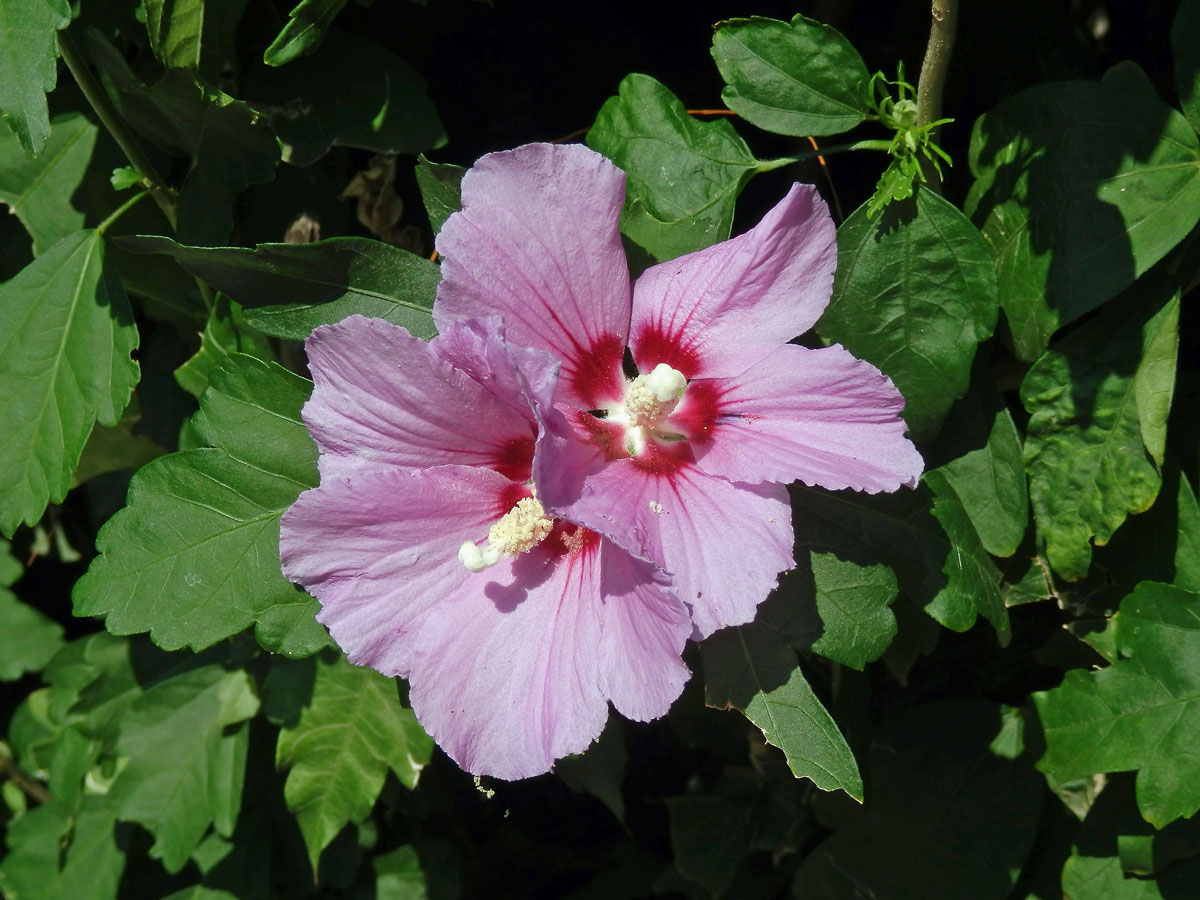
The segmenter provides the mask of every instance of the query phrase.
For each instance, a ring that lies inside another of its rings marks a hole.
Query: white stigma
[[[670,439],[671,436],[657,434],[656,429],[673,412],[683,395],[687,385],[687,379],[682,373],[665,363],[659,363],[650,373],[638,376],[627,384],[624,398],[620,407],[610,412],[609,420],[625,426],[624,448],[632,455],[637,456],[644,451],[649,437],[656,436]]]
[[[458,558],[469,571],[478,572],[497,564],[502,556],[515,557],[537,545],[547,537],[553,528],[553,519],[549,517],[536,497],[527,497],[522,499],[490,528],[486,543],[481,546],[469,541],[463,543],[458,552]]]

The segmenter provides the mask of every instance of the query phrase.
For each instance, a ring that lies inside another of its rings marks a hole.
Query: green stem
[[[152,193],[148,190],[144,190],[137,193],[118,207],[95,228],[100,234],[104,234],[113,223],[123,214],[134,205],[145,197]]]
[[[761,173],[778,169],[796,163],[833,155],[837,153],[864,150],[871,150],[887,152],[891,149],[892,144],[891,140],[864,140],[857,142],[832,146],[790,157],[779,158],[760,162],[755,171]]]
[[[48,803],[51,799],[50,795],[42,784],[19,768],[13,760],[0,751],[0,773],[9,779],[31,799],[40,804]]]
[[[941,118],[942,97],[954,43],[958,16],[958,0],[931,0],[931,27],[930,36],[921,70],[917,89],[918,125],[925,126]]]
[[[134,168],[149,185],[149,190],[173,230],[177,228],[177,203],[175,195],[170,189],[96,79],[70,36],[63,30],[58,33],[59,48],[63,59],[79,87],[98,118],[108,131]]]

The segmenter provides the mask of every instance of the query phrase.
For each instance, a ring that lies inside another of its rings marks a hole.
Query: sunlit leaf
[[[289,12],[289,21],[264,52],[264,61],[270,66],[281,66],[302,56],[314,52],[320,45],[326,30],[345,4],[347,0],[302,0]]]
[[[50,126],[46,93],[54,89],[57,79],[57,59],[56,32],[68,25],[72,16],[68,0],[0,0],[0,115],[18,137],[25,152],[31,155],[41,153],[50,133]]]
[[[1060,782],[1092,774],[1137,769],[1137,803],[1145,818],[1158,828],[1179,817],[1188,817],[1200,810],[1200,766],[1195,751],[1200,739],[1200,595],[1167,585],[1144,581],[1122,604],[1108,626],[1113,630],[1119,658],[1110,667],[1094,672],[1076,670],[1069,672],[1060,687],[1034,695],[1048,746],[1038,766]]]
[[[232,55],[238,22],[248,0],[144,0],[147,29],[154,54],[167,68],[185,68],[214,80],[218,79],[227,60]]]
[[[222,295],[218,299],[201,334],[201,344],[196,353],[175,371],[175,380],[189,393],[199,398],[209,386],[212,376],[230,354],[239,353],[253,356],[264,361],[275,361],[275,353],[268,340],[246,323],[240,306]]]
[[[280,732],[276,758],[278,767],[290,769],[284,791],[287,806],[296,815],[314,870],[321,852],[347,823],[362,821],[370,813],[389,769],[406,785],[412,788],[432,752],[432,742],[416,721],[412,711],[400,705],[394,681],[370,669],[352,665],[340,654],[318,659],[311,701],[294,725],[286,725]]]
[[[420,190],[432,231],[436,235],[449,216],[461,208],[461,182],[466,170],[458,165],[433,163],[421,155],[415,169],[416,179]]]
[[[817,136],[837,134],[852,129],[867,117],[865,86],[870,76],[862,59],[847,39],[830,26],[796,15],[790,23],[763,17],[737,18],[717,23],[711,54],[727,85],[721,96],[727,105],[745,119],[767,131],[796,136]]]
[[[316,484],[316,449],[298,416],[311,384],[275,365],[244,356],[230,356],[202,399],[195,426],[212,448],[181,451],[158,459],[140,469],[131,482],[128,504],[102,528],[96,543],[100,554],[72,592],[77,615],[106,615],[106,627],[116,635],[149,631],[152,639],[165,649],[202,648],[256,624],[259,641],[276,652],[304,655],[326,646],[329,638],[313,618],[318,604],[282,577],[278,555],[279,518],[301,491]]]
[[[140,370],[131,357],[139,338],[122,284],[107,261],[104,239],[98,231],[86,230],[70,235],[53,246],[0,289],[0,421],[5,424],[6,436],[0,443],[0,533],[11,534],[22,521],[33,525],[49,503],[62,501],[94,423],[115,424],[128,403]]]

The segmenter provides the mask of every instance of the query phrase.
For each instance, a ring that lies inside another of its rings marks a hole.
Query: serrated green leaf
[[[367,818],[382,788],[389,767],[406,786],[412,787],[432,754],[432,743],[409,710],[400,705],[394,681],[370,669],[355,666],[339,655],[319,658],[311,702],[301,713],[297,724],[281,729],[276,754],[277,767],[290,769],[284,791],[287,806],[296,816],[315,872],[320,853],[346,824]]]
[[[847,39],[831,27],[797,14],[790,23],[763,17],[738,18],[717,23],[711,53],[727,86],[721,94],[726,104],[746,120],[768,131],[795,136],[821,136],[846,132],[864,121],[870,111],[865,104],[865,86],[870,76],[861,57]]]
[[[61,502],[69,489],[70,478],[95,422],[114,425],[129,401],[140,371],[130,355],[137,346],[137,332],[125,293],[113,268],[107,264],[104,240],[100,233],[89,229],[64,238],[0,288],[0,418],[8,432],[0,448],[0,533],[11,535],[22,521],[32,524],[41,516],[48,502]]]
[[[63,900],[67,898],[86,898],[90,900],[115,900],[127,858],[115,834],[116,817],[104,798],[92,797],[78,815],[71,815],[55,802],[32,809],[8,826],[7,839],[9,854],[0,861],[0,890],[8,900]]]
[[[141,415],[136,396],[114,426],[99,426],[94,428],[81,455],[79,463],[71,479],[71,484],[73,488],[99,475],[127,468],[135,471],[143,465],[168,451],[146,435],[134,430],[141,424]]]
[[[166,68],[185,68],[217,82],[228,57],[232,55],[237,25],[248,0],[144,0],[147,30],[153,52]]]
[[[433,233],[437,234],[448,217],[461,208],[461,181],[466,172],[463,167],[450,164],[441,164],[432,162],[420,155],[415,170],[416,179]]]
[[[1070,580],[1083,578],[1091,564],[1091,542],[1105,545],[1129,513],[1143,512],[1155,501],[1162,479],[1141,424],[1146,415],[1155,428],[1169,402],[1174,379],[1179,303],[1178,295],[1164,304],[1153,304],[1148,315],[1145,296],[1134,290],[1123,303],[1104,311],[1038,360],[1020,386],[1022,402],[1030,413],[1025,450],[1032,506],[1049,562],[1057,573]],[[1139,409],[1138,399],[1152,397],[1156,406],[1144,412]]]
[[[385,154],[415,154],[445,145],[447,138],[423,77],[397,54],[364,37],[343,33],[332,33],[315,56],[297,62],[285,71],[271,69],[261,70],[247,88],[251,97],[278,110],[271,119],[283,147],[283,158],[295,166],[309,166],[335,146],[359,148]]]
[[[1196,130],[1200,132],[1200,3],[1195,0],[1181,0],[1171,31],[1171,43],[1173,54],[1176,84],[1183,112]]]
[[[41,153],[50,133],[50,126],[46,94],[55,88],[57,77],[57,57],[56,33],[69,24],[72,15],[68,0],[0,0],[0,116],[18,137],[26,153],[33,155]]]
[[[793,896],[807,900],[846,900],[865,897],[894,898],[1006,900],[1031,851],[1037,829],[1045,784],[1026,759],[1009,759],[997,754],[991,745],[1004,725],[997,705],[975,699],[942,701],[908,708],[890,718],[872,733],[870,797],[866,806],[853,805],[835,796],[816,797],[821,821],[832,823],[833,833],[805,856],[793,881]]]
[[[892,208],[881,220],[869,221],[865,207],[860,207],[838,229],[839,256],[832,299],[815,328],[825,341],[841,343],[856,356],[873,363],[893,379],[906,401],[903,417],[917,438],[933,435],[956,398],[967,392],[976,345],[991,335],[998,313],[995,273],[987,244],[967,218],[947,201],[928,190],[921,190],[914,204]]]
[[[1087,81],[1040,85],[1014,95],[976,122],[970,149],[971,170],[977,179],[967,206],[991,246],[997,265],[1001,301],[1018,357],[1028,362],[1038,358],[1057,329],[1115,297],[1175,246],[1200,221],[1200,139],[1181,115],[1144,93]]]
[[[289,20],[264,53],[264,63],[273,66],[281,66],[302,56],[314,52],[320,45],[326,30],[345,4],[347,0],[302,0],[289,12]]]
[[[149,631],[153,640],[166,649],[207,647],[256,623],[259,642],[272,651],[305,656],[329,644],[327,634],[314,620],[317,604],[284,579],[278,560],[279,518],[302,490],[317,484],[316,449],[298,416],[311,384],[276,365],[234,354],[215,375],[193,424],[212,448],[178,452],[148,463],[132,479],[128,504],[102,528],[96,544],[100,553],[73,591],[76,615],[106,615],[106,627],[116,635]]]
[[[1070,671],[1059,688],[1033,695],[1046,737],[1046,752],[1037,766],[1060,782],[1096,773],[1137,769],[1137,803],[1144,817],[1157,827],[1200,811],[1200,766],[1194,749],[1200,745],[1200,610],[1200,596],[1162,583],[1144,582],[1124,599],[1110,623],[1119,657],[1110,667],[1096,672]]]
[[[31,606],[22,602],[10,591],[0,587],[0,681],[12,681],[27,673],[41,670],[63,645],[63,628]]]
[[[157,838],[152,851],[170,873],[182,868],[211,825],[228,837],[240,802],[248,729],[234,726],[255,715],[259,704],[246,671],[227,671],[220,666],[207,666],[159,681],[131,703],[121,721],[117,752],[128,760],[106,797],[120,819],[140,823]]]
[[[589,146],[613,160],[627,175],[626,203],[621,222],[622,231],[660,262],[707,246],[729,237],[736,198],[760,163],[728,121],[702,122],[689,116],[684,106],[668,88],[649,76],[633,74],[621,81],[618,96],[607,99],[586,138]]]
[[[174,258],[184,269],[208,282],[242,305],[245,321],[266,334],[303,341],[318,325],[332,323],[353,314],[382,318],[405,327],[417,337],[428,338],[435,334],[431,311],[440,273],[435,263],[381,242],[365,238],[335,238],[308,244],[258,244],[254,249],[187,247],[159,235],[119,239],[119,246],[132,252],[165,254]]]
[[[198,399],[208,387],[213,374],[232,353],[248,354],[264,361],[276,361],[274,349],[266,338],[246,323],[240,305],[221,295],[209,316],[200,337],[200,349],[173,373],[179,385]]]
[[[1156,882],[1126,878],[1119,859],[1115,857],[1104,858],[1073,855],[1067,861],[1063,869],[1062,882],[1063,896],[1069,898],[1105,900],[1163,900]]]
[[[33,240],[34,254],[41,254],[60,239],[83,228],[85,215],[73,206],[71,198],[83,179],[95,145],[98,129],[85,117],[75,112],[56,116],[50,123],[49,137],[42,152],[30,158],[19,145],[16,136],[0,132],[0,200],[19,218]]]
[[[864,788],[854,756],[836,724],[809,686],[799,666],[796,654],[779,635],[763,625],[753,624],[719,630],[700,645],[704,669],[706,703],[712,707],[740,709],[763,733],[766,741],[784,751],[790,770],[798,777],[808,777],[823,791],[842,790],[861,802]]]
[[[984,548],[994,556],[1007,557],[1015,553],[1028,527],[1029,513],[1028,491],[1023,463],[1021,440],[1011,415],[988,373],[982,369],[970,392],[952,409],[943,429],[938,448],[945,447],[953,458],[938,468],[967,512]]]

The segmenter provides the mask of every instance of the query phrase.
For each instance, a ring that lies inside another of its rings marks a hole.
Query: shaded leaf
[[[621,230],[660,262],[708,246],[729,237],[736,198],[759,164],[743,140],[727,121],[701,122],[688,115],[683,104],[665,86],[647,75],[631,74],[620,83],[618,96],[607,99],[587,136],[588,145],[612,159],[627,175],[626,205],[621,218]]]
[[[302,0],[289,12],[289,20],[264,53],[264,62],[272,66],[281,66],[302,56],[314,52],[320,45],[326,30],[345,4],[347,0]]]
[[[1171,42],[1173,54],[1176,84],[1183,112],[1196,130],[1200,132],[1200,3],[1195,0],[1181,0],[1171,31]]]
[[[407,844],[371,859],[371,864],[376,876],[374,900],[426,900],[428,893],[426,887],[426,877],[415,849]]]
[[[211,825],[228,838],[240,803],[249,730],[245,727],[230,728],[254,715],[259,705],[246,671],[227,671],[219,666],[207,666],[160,681],[131,703],[121,721],[117,752],[129,760],[106,796],[120,819],[140,823],[155,836],[154,853],[170,873],[182,868]]]
[[[0,587],[0,681],[9,681],[17,679],[27,672],[34,672],[42,669],[63,645],[63,628],[31,606],[22,602],[12,592]]]
[[[450,164],[442,164],[431,162],[422,155],[418,159],[415,172],[417,182],[426,210],[432,232],[436,235],[449,216],[461,208],[461,181],[466,171],[463,167]]]
[[[0,116],[18,137],[26,153],[32,155],[41,153],[51,131],[46,94],[55,88],[57,77],[57,58],[56,33],[70,23],[71,11],[68,0],[0,0]]]
[[[621,823],[625,822],[625,805],[623,789],[628,753],[623,733],[618,720],[612,716],[601,734],[584,753],[565,757],[555,762],[554,771],[571,790],[580,793],[588,793],[600,800]]]
[[[137,332],[121,282],[107,261],[104,240],[100,232],[86,229],[61,240],[0,288],[0,419],[7,427],[0,451],[0,533],[11,534],[22,521],[32,525],[42,514],[48,502],[61,502],[94,423],[115,424],[128,403],[140,371],[130,355],[138,344]]]
[[[153,52],[166,68],[186,68],[215,82],[221,77],[226,60],[233,55],[237,25],[248,0],[144,0],[147,27]]]
[[[318,659],[311,704],[301,712],[298,723],[280,730],[276,757],[277,767],[290,769],[284,791],[287,806],[297,818],[315,872],[320,853],[347,823],[361,821],[368,816],[383,785],[388,768],[407,786],[412,788],[432,752],[432,742],[421,728],[411,710],[400,706],[394,681],[370,669],[353,665],[340,654]]]
[[[764,17],[736,18],[717,23],[711,53],[727,86],[721,94],[726,104],[746,120],[768,131],[795,136],[818,136],[842,133],[863,122],[870,111],[865,102],[868,72],[862,59],[847,39],[832,27],[797,14],[790,23]]]
[[[1046,738],[1046,753],[1037,765],[1059,782],[1102,772],[1137,770],[1137,803],[1144,817],[1159,829],[1176,818],[1190,816],[1200,810],[1200,766],[1194,749],[1200,744],[1200,608],[1200,595],[1160,583],[1144,582],[1125,598],[1109,625],[1119,657],[1111,666],[1098,672],[1070,671],[1058,689],[1033,694]]]
[[[238,353],[249,355],[265,361],[275,361],[275,353],[269,341],[246,323],[240,306],[221,294],[209,316],[200,337],[201,343],[197,352],[175,371],[175,379],[182,388],[198,398],[204,394],[214,373],[231,354]]]
[[[135,430],[141,423],[141,415],[136,396],[114,426],[99,426],[94,428],[85,446],[78,465],[71,479],[72,488],[102,474],[127,468],[134,470],[167,452],[163,447],[147,436]]]
[[[790,770],[798,777],[807,777],[825,791],[842,790],[861,802],[863,795],[863,784],[853,754],[831,716],[813,692],[800,669],[796,655],[780,636],[762,625],[752,624],[719,630],[701,644],[707,704],[717,708],[735,708],[743,712],[763,733],[768,742],[784,751]]]
[[[792,895],[801,900],[871,897],[888,898],[953,898],[969,896],[974,900],[1005,900],[1028,856],[1037,830],[1044,788],[1040,776],[1025,759],[1000,756],[991,746],[1003,725],[997,706],[981,700],[951,700],[909,708],[895,716],[874,732],[870,762],[870,803],[860,807],[832,794],[818,798],[825,820],[832,820],[834,833],[805,857],[796,874]]]
[[[1036,360],[1058,328],[1112,299],[1174,247],[1200,221],[1200,139],[1181,115],[1144,93],[1089,81],[1040,85],[1014,95],[976,122],[970,145],[971,170],[977,179],[967,204],[996,258],[1001,301],[1019,359]]]
[[[328,35],[319,53],[284,70],[262,70],[248,88],[250,96],[273,109],[271,121],[283,145],[283,159],[297,166],[309,166],[335,146],[359,148],[385,154],[413,154],[445,145],[447,136],[421,75],[395,53],[365,38],[343,32]]]
[[[7,839],[9,854],[0,861],[0,889],[8,900],[62,900],[66,898],[87,898],[91,900],[115,900],[127,857],[115,831],[116,817],[104,799],[93,797],[88,800],[79,815],[71,815],[58,804],[53,803],[33,809],[8,826]]]
[[[920,190],[915,203],[890,209],[888,215],[874,221],[868,219],[866,207],[860,207],[838,229],[839,256],[832,299],[815,328],[825,341],[841,343],[856,356],[873,363],[892,378],[906,400],[903,417],[917,438],[933,435],[956,398],[967,392],[976,345],[991,335],[998,313],[995,272],[986,242],[966,217],[947,201],[928,190]]]
[[[670,818],[671,843],[675,858],[675,865],[680,874],[702,886],[713,897],[721,896],[733,879],[739,866],[750,851],[754,833],[751,802],[747,798],[713,795],[671,797],[665,801]]]
[[[335,238],[308,244],[261,244],[253,249],[187,247],[159,235],[120,239],[121,248],[137,253],[170,255],[184,268],[242,304],[245,321],[268,335],[303,341],[317,325],[335,322],[353,314],[382,318],[407,328],[413,335],[427,339],[435,334],[431,311],[440,273],[435,263],[381,242],[365,238]]]
[[[1161,452],[1162,421],[1173,390],[1179,308],[1178,296],[1147,311],[1145,298],[1134,291],[1124,303],[1103,312],[1042,357],[1029,371],[1021,385],[1021,399],[1030,416],[1024,453],[1033,510],[1050,565],[1063,577],[1073,580],[1085,576],[1091,563],[1091,541],[1105,545],[1129,513],[1143,512],[1153,504],[1162,481],[1155,452]]]
[[[193,424],[212,448],[181,451],[158,459],[141,468],[131,481],[128,505],[105,524],[96,540],[99,555],[73,589],[76,615],[104,615],[110,632],[121,634],[149,631],[152,639],[166,649],[207,647],[256,623],[259,642],[272,651],[304,655],[328,645],[328,636],[314,620],[317,604],[282,576],[278,556],[279,517],[303,489],[317,484],[316,450],[298,414],[312,387],[309,382],[276,366],[246,356],[230,356],[204,396]]]
[[[85,215],[73,206],[71,199],[83,179],[95,145],[98,129],[82,114],[68,113],[56,117],[50,124],[49,138],[43,151],[36,157],[27,156],[14,136],[0,132],[0,198],[21,221],[32,239],[35,256],[42,253],[59,240],[83,228]]]

